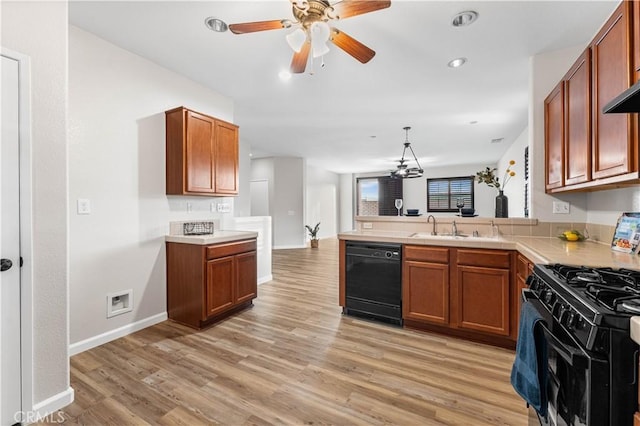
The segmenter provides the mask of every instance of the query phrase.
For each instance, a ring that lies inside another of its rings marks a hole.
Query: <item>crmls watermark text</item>
[[[64,412],[60,411],[43,416],[37,412],[31,411],[19,411],[14,414],[13,420],[17,423],[30,423],[41,422],[53,424],[59,424],[63,423],[65,419]]]

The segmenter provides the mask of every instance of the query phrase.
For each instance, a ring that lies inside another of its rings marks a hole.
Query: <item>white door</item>
[[[20,315],[20,235],[19,182],[19,69],[17,60],[2,56],[0,71],[1,77],[1,118],[0,175],[0,255],[1,261],[0,270],[0,425],[13,424],[21,420],[18,413],[21,409],[21,368]]]

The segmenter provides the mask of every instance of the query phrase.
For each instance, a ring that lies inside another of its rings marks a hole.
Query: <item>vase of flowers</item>
[[[495,201],[495,218],[508,218],[508,197],[504,193],[504,189],[509,180],[517,173],[510,168],[515,164],[515,160],[510,160],[507,168],[505,171],[502,181],[495,174],[497,168],[486,167],[484,171],[477,172],[477,178],[479,183],[484,183],[491,187],[495,187],[498,191]]]

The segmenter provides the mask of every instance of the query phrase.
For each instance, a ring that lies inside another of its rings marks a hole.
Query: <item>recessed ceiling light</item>
[[[503,142],[504,138],[496,138],[491,140],[491,143],[499,143]]]
[[[205,19],[205,25],[211,30],[217,32],[223,32],[227,31],[228,27],[226,23],[220,19],[218,18],[213,17],[209,17]]]
[[[469,124],[473,125],[478,123],[478,121],[476,120],[472,120],[474,121],[470,121]]]
[[[474,11],[464,11],[457,14],[453,17],[451,22],[452,26],[457,27],[461,27],[470,25],[478,19],[478,13]]]
[[[452,68],[456,68],[460,67],[466,63],[467,59],[463,57],[462,57],[451,60],[448,64],[448,66]]]

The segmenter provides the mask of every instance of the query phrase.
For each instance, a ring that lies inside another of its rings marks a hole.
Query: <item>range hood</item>
[[[640,112],[640,81],[639,81],[607,103],[603,109],[603,113],[636,113]]]

